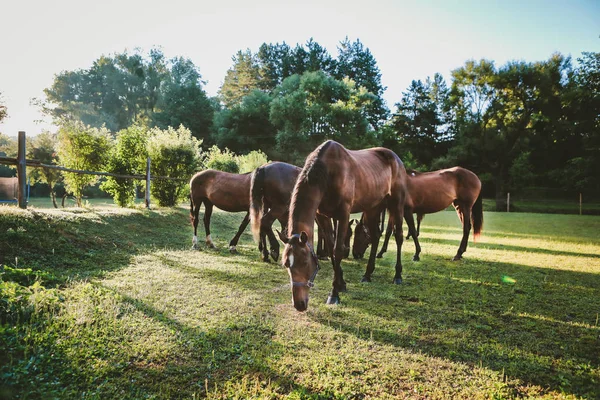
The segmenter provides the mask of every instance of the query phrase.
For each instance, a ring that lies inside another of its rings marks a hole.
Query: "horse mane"
[[[327,167],[321,159],[322,155],[332,142],[327,140],[307,156],[304,166],[298,177],[291,196],[290,203],[290,208],[291,212],[288,229],[288,234],[291,234],[292,229],[291,224],[292,219],[297,218],[298,203],[304,202],[310,200],[307,195],[299,194],[299,188],[305,185],[316,186],[323,192],[325,192],[327,188],[327,182],[328,172]]]

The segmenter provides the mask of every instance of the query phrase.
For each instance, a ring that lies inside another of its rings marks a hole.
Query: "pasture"
[[[39,398],[288,398],[295,399],[364,398],[467,399],[490,398],[600,398],[600,216],[589,216],[485,212],[482,238],[476,245],[471,241],[462,261],[451,262],[461,237],[461,227],[453,210],[426,216],[421,227],[421,262],[412,262],[413,241],[403,241],[404,284],[393,285],[395,250],[394,245],[376,265],[372,283],[360,283],[367,261],[344,260],[342,264],[348,287],[338,306],[325,306],[332,275],[331,263],[323,260],[307,313],[299,313],[292,307],[288,274],[280,265],[263,263],[248,230],[241,237],[236,256],[228,253],[228,243],[245,215],[214,211],[211,228],[216,250],[207,249],[200,234],[201,250],[191,250],[192,228],[189,223],[189,203],[177,209],[122,209],[102,204],[89,209],[20,209],[0,206],[0,261],[4,266],[0,310],[0,397]]]

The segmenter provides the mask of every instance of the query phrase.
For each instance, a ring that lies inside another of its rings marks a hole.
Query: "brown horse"
[[[276,262],[279,257],[279,244],[272,230],[272,225],[275,220],[279,221],[285,232],[289,214],[290,201],[296,180],[302,169],[293,165],[282,162],[272,162],[256,169],[252,174],[250,189],[250,218],[253,235],[259,244],[259,250],[263,253],[263,261],[268,261],[269,253]],[[319,229],[319,242],[325,242],[325,231],[332,235],[331,220],[317,215],[317,224],[323,227]],[[345,256],[349,255],[350,241],[349,235],[346,240],[347,249]],[[268,237],[270,248],[270,254],[267,250],[266,241]],[[352,234],[351,228],[348,234]]]
[[[411,170],[408,176],[408,195],[405,210],[405,216],[417,212],[417,228],[415,233],[409,232],[407,239],[412,235],[416,248],[416,252],[413,259],[418,262],[421,248],[417,239],[420,231],[420,225],[424,215],[444,210],[452,203],[463,226],[463,236],[457,252],[453,259],[455,261],[460,260],[467,247],[469,234],[472,226],[474,234],[474,240],[477,240],[481,232],[483,224],[483,214],[481,192],[481,183],[477,175],[467,169],[459,167],[452,168],[423,173]],[[361,258],[369,244],[368,231],[359,223],[356,230],[353,251],[354,258]],[[387,248],[393,227],[393,222],[390,217],[383,246],[377,257],[381,258]]]
[[[333,141],[327,141],[315,149],[307,158],[303,169],[295,184],[291,202],[287,236],[278,232],[280,238],[285,244],[282,260],[283,265],[287,268],[291,282],[293,306],[299,311],[307,310],[309,293],[319,268],[318,259],[313,248],[314,220],[317,214],[334,219],[337,223],[332,244],[329,235],[326,235],[328,245],[333,251],[332,261],[334,273],[333,286],[326,304],[339,304],[339,292],[347,289],[340,263],[343,255],[345,234],[349,224],[349,217],[352,212],[365,212],[375,224],[384,204],[395,217],[396,229],[397,256],[394,283],[398,284],[402,282],[401,246],[403,238],[402,227],[407,178],[404,166],[398,156],[389,149],[381,148],[353,151],[345,149],[341,144]],[[371,255],[362,281],[370,281],[375,265],[375,255],[379,236],[373,235]],[[372,231],[377,231],[374,225]]]
[[[288,220],[290,200],[296,180],[301,171],[301,168],[282,162],[272,162],[255,169],[252,174],[250,188],[250,216],[252,231],[255,239],[259,244],[259,248],[262,252],[264,261],[268,261],[269,253],[265,242],[268,236],[271,249],[270,255],[276,262],[279,257],[279,244],[271,228],[275,220],[280,221],[282,227],[286,226]]]
[[[194,228],[193,244],[193,248],[198,248],[197,228],[199,221],[199,214],[200,206],[204,203],[205,208],[204,217],[204,224],[206,236],[206,245],[212,248],[215,247],[210,234],[210,221],[213,209],[213,205],[225,211],[232,212],[237,212],[246,211],[246,215],[233,239],[230,241],[229,246],[231,252],[235,252],[238,241],[241,235],[249,223],[249,194],[251,177],[250,173],[242,174],[234,174],[210,169],[198,173],[193,176],[190,181],[190,215],[192,224]]]

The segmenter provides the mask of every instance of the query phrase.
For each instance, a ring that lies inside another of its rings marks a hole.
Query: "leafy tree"
[[[211,147],[206,155],[206,158],[204,162],[206,168],[211,169],[227,172],[234,173],[239,173],[239,166],[236,160],[236,155],[228,149],[226,148],[222,151],[215,145]]]
[[[148,155],[151,159],[151,174],[155,176],[164,176],[178,179],[179,180],[156,179],[152,181],[151,194],[157,199],[160,206],[172,207],[185,197],[190,176],[198,170],[200,164],[201,148],[202,141],[193,137],[189,129],[180,126],[177,130],[171,127],[167,129],[154,128],[150,130],[147,146]]]
[[[333,139],[341,141],[350,147],[363,147],[366,143],[371,143],[374,137],[366,118],[366,108],[375,97],[364,88],[356,86],[354,82],[348,79],[337,80],[321,71],[315,72],[306,72],[302,76],[294,75],[286,79],[276,90],[271,107],[270,119],[278,130],[277,141],[279,149],[287,160],[297,162],[304,155],[318,144],[327,139]]]
[[[63,121],[59,127],[58,134],[58,156],[62,165],[68,168],[80,170],[97,171],[101,171],[105,164],[108,158],[111,141],[111,136],[109,131],[105,128],[96,128],[85,125],[81,122]],[[84,189],[98,181],[98,176],[71,172],[63,172],[66,189],[73,193],[76,198],[78,207],[82,206],[82,195]]]
[[[180,58],[171,59],[171,72],[168,77],[163,80],[160,91],[160,95],[153,117],[154,125],[164,129],[170,126],[176,127],[182,125],[186,126],[196,138],[204,140],[208,139],[210,134],[214,110],[211,103],[202,87],[203,82],[196,66],[188,59]]]
[[[117,133],[116,140],[111,150],[109,159],[106,164],[106,168],[107,172],[123,175],[144,175],[146,168],[147,153],[146,149],[147,139],[147,129],[138,125],[134,125]],[[112,195],[115,203],[122,207],[130,206],[134,203],[136,191],[135,190],[136,183],[133,179],[127,178],[109,177],[102,183],[101,188]]]
[[[219,112],[215,113],[213,138],[215,143],[221,148],[229,148],[236,152],[240,153],[262,149],[270,153],[275,144],[276,129],[272,124],[269,119],[270,108],[272,99],[268,94],[255,89],[254,91],[244,97],[240,104],[234,106],[229,109],[225,109]]]
[[[229,108],[235,105],[240,104],[244,96],[256,89],[260,88],[260,70],[257,59],[248,48],[245,52],[239,51],[232,59],[234,63],[233,67],[227,71],[223,84],[219,90],[219,94],[225,106]]]
[[[347,36],[338,47],[338,56],[334,76],[338,79],[348,77],[374,95],[375,97],[366,110],[368,120],[374,128],[380,127],[387,119],[389,112],[382,97],[386,87],[383,86],[381,80],[381,73],[374,57],[369,49],[365,47],[359,39],[351,43]]]
[[[36,136],[31,140],[27,141],[27,158],[39,161],[43,164],[50,165],[57,165],[57,135],[46,131]],[[59,208],[56,201],[55,184],[59,182],[62,176],[61,171],[45,167],[28,167],[27,175],[37,182],[41,182],[48,185],[52,202],[55,208]]]
[[[396,105],[397,109],[391,122],[398,140],[391,147],[400,154],[410,153],[420,165],[424,165],[429,169],[435,159],[444,156],[448,149],[448,134],[447,123],[444,108],[448,103],[448,90],[441,74],[436,74],[432,80],[428,77],[424,84],[421,80],[413,81],[407,91],[403,93],[402,100]]]
[[[260,77],[261,75],[260,89],[271,92],[282,83],[284,79],[292,75],[293,63],[290,46],[284,42],[281,44],[271,44],[263,43],[260,47],[256,56],[258,60]]]

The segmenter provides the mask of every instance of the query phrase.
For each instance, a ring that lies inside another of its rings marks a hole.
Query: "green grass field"
[[[452,262],[462,233],[455,213],[446,211],[426,216],[421,227],[422,262],[411,262],[414,245],[406,240],[403,247],[404,285],[393,285],[395,246],[378,262],[372,284],[359,283],[367,261],[343,260],[348,289],[339,306],[324,305],[333,278],[330,263],[325,261],[312,292],[308,311],[300,314],[292,308],[288,274],[280,265],[263,263],[248,231],[242,236],[237,255],[228,254],[227,245],[244,215],[214,212],[212,230],[218,250],[190,251],[192,234],[186,204],[177,209],[121,209],[108,205],[95,205],[90,209],[56,209],[0,207],[0,263],[4,265],[0,298],[0,397],[121,399],[224,398],[356,399],[364,398],[465,399],[494,398],[600,398],[600,216],[588,216],[485,212],[484,234],[478,243],[470,242],[464,261]]]

